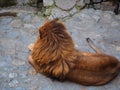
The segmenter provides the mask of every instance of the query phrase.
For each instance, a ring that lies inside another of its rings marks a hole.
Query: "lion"
[[[58,19],[56,19],[49,21],[49,20],[41,27],[39,29],[39,34],[35,43],[29,45],[29,49],[31,50],[31,53],[29,57],[29,61],[30,63],[35,69],[37,71],[44,75],[53,79],[56,79],[60,81],[64,81],[66,80],[71,81],[84,85],[91,85],[93,86],[98,85],[102,85],[107,83],[116,77],[120,70],[120,63],[117,58],[114,57],[103,53],[100,49],[96,47],[90,38],[88,38],[86,39],[90,47],[94,49],[96,52],[97,53],[85,52],[79,51],[75,49],[74,43],[72,39],[68,33],[67,32],[65,25]]]

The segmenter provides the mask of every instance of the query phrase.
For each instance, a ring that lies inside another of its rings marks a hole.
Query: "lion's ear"
[[[48,18],[45,22],[45,24],[49,23],[50,21]]]

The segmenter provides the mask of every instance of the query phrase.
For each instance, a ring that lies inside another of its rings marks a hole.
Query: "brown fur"
[[[76,54],[74,50],[74,45],[72,40],[70,36],[67,34],[66,29],[61,22],[60,23],[57,19],[52,21],[48,21],[39,29],[40,37],[39,35],[35,44],[31,55],[37,67],[39,67],[38,70],[41,73],[46,75],[57,79],[63,80],[63,79],[69,71],[70,67],[71,69],[73,65],[77,55]]]
[[[74,44],[71,37],[70,36],[66,31],[66,29],[64,25],[57,19],[54,20],[46,22],[39,30],[40,35],[38,36],[37,40],[34,45],[32,52],[32,53],[29,58],[29,61],[32,66],[39,72],[43,74],[52,78],[55,78],[59,80],[65,80],[65,79],[79,83],[85,85],[101,85],[106,83],[113,79],[118,73],[120,68],[120,64],[118,60],[115,57],[103,54],[102,52],[99,52],[99,49],[95,51],[98,53],[96,53],[80,52],[75,49]],[[91,42],[88,39],[88,43],[95,49]]]

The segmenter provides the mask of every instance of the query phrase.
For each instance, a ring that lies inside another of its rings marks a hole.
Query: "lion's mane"
[[[61,20],[56,19],[55,20],[49,21],[46,22],[39,30],[39,34],[36,42],[35,43],[32,53],[32,57],[35,63],[39,68],[39,72],[47,76],[61,80],[63,80],[68,72],[69,72],[70,68],[72,68],[74,61],[77,60],[76,50],[74,48],[74,44],[71,37],[70,37],[66,31],[66,27],[59,21]]]

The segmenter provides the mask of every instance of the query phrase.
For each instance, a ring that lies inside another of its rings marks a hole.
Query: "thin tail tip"
[[[86,37],[86,41],[89,42],[92,40],[88,37],[87,39]]]

